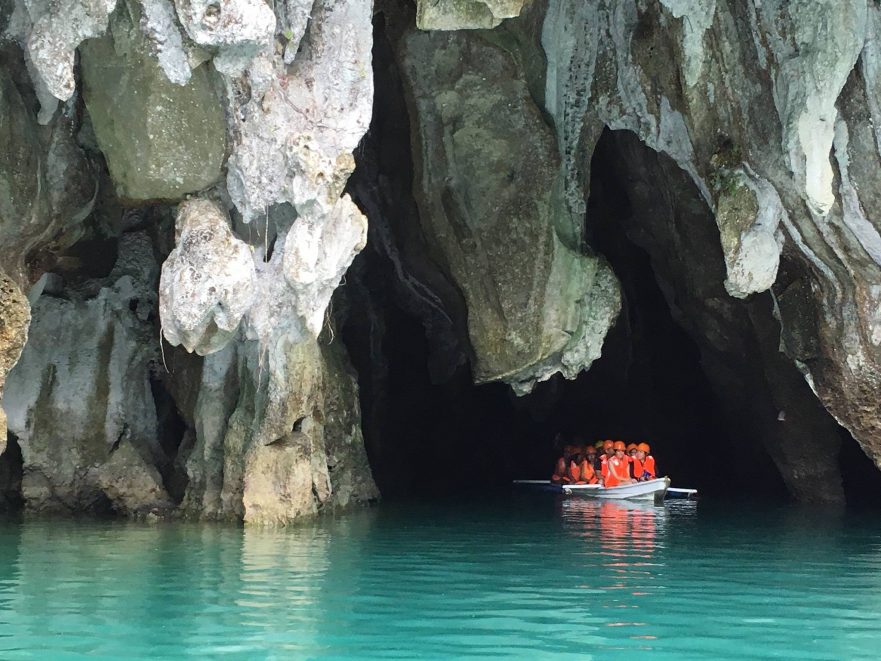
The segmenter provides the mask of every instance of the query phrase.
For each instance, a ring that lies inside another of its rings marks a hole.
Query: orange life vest
[[[643,464],[643,474],[648,473],[648,475],[646,475],[646,479],[656,479],[656,473],[655,460],[651,455],[647,455]]]
[[[625,482],[629,479],[628,466],[626,459],[618,459],[618,457],[611,457],[607,463],[607,474],[605,477],[605,487],[613,487]]]
[[[634,457],[631,462],[632,470],[632,477],[639,480],[643,477],[643,470],[644,472],[643,464],[638,458]]]
[[[596,484],[598,480],[593,464],[587,459],[583,459],[579,468],[580,468],[580,477],[582,482],[588,484]]]

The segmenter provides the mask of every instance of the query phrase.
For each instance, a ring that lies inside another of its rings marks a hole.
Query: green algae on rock
[[[192,71],[189,81],[182,85],[171,82],[156,60],[149,53],[149,48],[135,21],[122,9],[112,16],[109,34],[81,45],[84,97],[99,146],[105,157],[119,197],[131,200],[174,200],[207,187],[219,180],[226,149],[226,123],[209,64],[201,64]]]
[[[416,26],[421,30],[450,30],[495,28],[504,19],[518,16],[523,6],[529,0],[417,0]]]

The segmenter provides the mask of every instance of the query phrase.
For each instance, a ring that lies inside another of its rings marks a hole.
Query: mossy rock
[[[101,38],[87,41],[81,46],[84,98],[91,119],[98,145],[105,156],[110,173],[120,197],[131,200],[175,200],[211,185],[219,179],[226,149],[226,128],[223,110],[213,80],[213,73],[208,63],[197,67],[186,85],[178,85],[168,80],[155,59],[150,55],[131,11],[124,7],[112,17],[110,33]]]

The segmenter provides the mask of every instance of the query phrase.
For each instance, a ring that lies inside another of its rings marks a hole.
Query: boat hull
[[[663,501],[666,492],[670,485],[670,479],[667,477],[647,481],[607,488],[599,485],[562,485],[562,491],[567,495],[604,499],[653,501],[659,503]]]

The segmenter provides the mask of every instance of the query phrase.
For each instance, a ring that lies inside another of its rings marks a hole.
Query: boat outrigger
[[[598,484],[571,485],[567,484],[555,484],[547,480],[514,480],[515,485],[526,486],[536,489],[561,493],[572,496],[620,500],[652,501],[659,504],[666,498],[673,499],[695,499],[698,491],[694,489],[674,488],[670,487],[670,477],[663,477],[658,479],[606,488]]]

